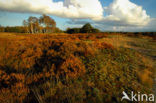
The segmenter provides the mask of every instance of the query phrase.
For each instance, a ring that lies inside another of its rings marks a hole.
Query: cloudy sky
[[[22,21],[30,16],[34,16],[39,17],[43,14],[46,14],[52,17],[57,22],[57,26],[62,29],[64,30],[69,27],[80,27],[86,23],[89,22],[95,27],[96,27],[104,31],[156,31],[156,0],[0,0],[0,25],[5,26],[9,26],[22,25]]]

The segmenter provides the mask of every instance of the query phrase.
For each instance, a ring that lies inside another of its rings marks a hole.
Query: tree
[[[24,28],[25,26],[25,31],[31,33],[38,33],[40,29],[39,21],[38,18],[30,16],[28,19],[29,20],[24,20],[23,23]]]
[[[82,28],[69,28],[65,31],[70,34],[77,33],[99,33],[100,31],[100,30],[92,27],[90,23],[85,24]]]
[[[29,32],[28,27],[28,23],[25,19],[23,22],[23,26],[25,27],[26,34],[27,33]]]
[[[70,34],[76,33],[80,33],[80,28],[71,28],[73,29],[68,28],[66,32]]]
[[[0,32],[4,32],[5,30],[5,28],[0,25]]]
[[[61,31],[58,27],[56,27],[53,32],[56,33],[63,33],[62,29]]]
[[[32,16],[28,18],[28,19],[23,21],[23,24],[25,28],[25,32],[26,31],[30,33],[48,33],[57,32],[61,32],[61,30],[60,29],[56,27],[56,23],[53,19],[48,16],[44,15],[43,14],[40,18],[32,17]]]
[[[8,27],[8,26],[4,28],[5,33],[6,32],[10,32],[21,33],[26,33],[25,28],[25,27],[20,26]]]
[[[28,22],[28,26],[30,30],[31,33],[35,33],[39,31],[39,22],[38,18],[34,17],[30,16],[32,17],[29,17]]]
[[[56,23],[53,19],[46,15],[42,15],[39,20],[40,26],[41,24],[44,28],[43,32],[45,33],[46,31],[46,33],[53,32],[56,27]]]
[[[93,28],[90,23],[86,23],[81,29],[81,33],[92,33],[92,30]]]
[[[99,29],[93,28],[92,31],[92,33],[99,33],[101,31]]]

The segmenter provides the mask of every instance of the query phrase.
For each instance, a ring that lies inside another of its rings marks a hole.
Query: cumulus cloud
[[[12,12],[27,12],[34,13],[45,14],[49,14],[61,17],[70,18],[89,18],[94,20],[95,19],[101,19],[103,15],[103,9],[101,3],[100,4],[99,0],[64,0],[64,2],[60,1],[61,2],[55,2],[52,0],[0,0],[0,9]]]
[[[114,21],[110,22],[112,21],[108,22],[110,21],[100,22],[102,23],[98,22],[94,22],[93,25],[97,25],[95,26],[97,27],[103,31],[123,31],[128,32],[126,31],[131,32],[156,32],[156,18],[151,18],[148,24],[143,26],[133,25],[128,25],[127,23],[127,25],[121,22],[120,23],[118,22],[112,22]]]
[[[79,26],[80,25],[86,21],[83,19],[88,19],[92,20],[92,23],[98,25],[96,26],[101,26],[106,28],[110,28],[119,29],[127,27],[131,28],[135,27],[139,27],[142,28],[145,26],[150,25],[152,21],[150,17],[142,7],[142,6],[137,5],[129,0],[114,0],[111,4],[106,7],[102,7],[102,5],[99,0],[67,0],[56,2],[52,0],[0,0],[0,10],[2,10],[12,12],[33,13],[46,14],[53,15],[66,18],[71,18],[71,21],[68,21],[68,24],[70,24],[74,25],[74,23],[78,25],[79,22]],[[105,12],[105,16],[103,16],[104,14]]]
[[[69,27],[81,27],[86,23],[88,22],[92,24],[92,26],[101,30],[102,31],[115,31],[119,32],[117,31],[133,32],[156,32],[156,18],[151,18],[148,24],[143,26],[133,25],[123,23],[125,22],[119,21],[121,22],[117,21],[119,22],[111,21],[101,21],[99,22],[93,21],[89,20],[91,21],[80,20],[78,19],[65,22],[71,26]]]
[[[128,25],[134,25],[143,26],[148,24],[150,20],[150,16],[147,15],[145,9],[144,11],[142,7],[137,5],[133,3],[129,0],[115,0],[107,7],[105,7],[105,9],[108,14],[108,16],[106,16],[103,20],[104,22],[109,21],[113,21],[117,23],[115,24]]]

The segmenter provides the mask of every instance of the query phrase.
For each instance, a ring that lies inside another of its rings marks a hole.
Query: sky
[[[55,20],[57,24],[58,25],[56,26],[65,31],[69,26],[70,28],[75,27],[80,27],[89,22],[90,23],[95,27],[98,28],[103,31],[127,31],[132,32],[143,31],[156,31],[156,8],[155,3],[156,5],[156,0],[0,0],[0,25],[5,26],[21,26],[23,21],[27,19],[31,16],[39,17],[43,14],[45,14],[49,16]]]

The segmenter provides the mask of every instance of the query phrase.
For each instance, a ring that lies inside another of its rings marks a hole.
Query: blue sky
[[[156,3],[156,0],[130,0],[133,2],[137,4],[142,6],[147,12],[151,17],[156,18],[156,11],[155,13],[156,9],[156,5],[155,7]]]
[[[93,20],[96,18],[92,18],[92,15],[87,18],[86,16],[81,17],[68,17],[68,13],[67,16],[62,16],[61,12],[58,16],[56,13],[48,14],[50,16],[57,22],[57,27],[58,27],[64,30],[69,27],[78,27],[82,26],[85,22],[91,22],[94,26],[99,28],[104,31],[108,31],[113,29],[115,31],[123,31],[122,27],[126,31],[130,30],[135,31],[141,31],[145,30],[150,31],[155,31],[156,29],[156,28],[152,27],[155,26],[156,20],[155,21],[156,15],[156,8],[155,3],[156,5],[156,0],[127,0],[134,4],[138,6],[142,6],[142,11],[135,11],[137,12],[141,12],[139,16],[137,15],[139,17],[137,18],[133,20],[139,20],[139,18],[140,15],[140,19],[142,14],[143,16],[143,10],[145,10],[147,15],[145,15],[145,17],[149,16],[150,18],[150,22],[146,23],[142,27],[142,24],[140,27],[140,23],[145,21],[148,19],[142,19],[142,21],[135,22],[135,24],[137,23],[139,24],[134,26],[137,26],[133,28],[132,23],[130,25],[129,22],[131,22],[127,17],[125,23],[125,19],[123,20],[116,21],[108,19],[108,20],[106,19],[99,21],[101,20]],[[22,25],[22,21],[26,19],[28,19],[29,16],[33,16],[40,17],[42,13],[38,12],[32,12],[30,11],[23,13],[20,11],[16,9],[12,11],[11,8],[1,7],[0,8],[0,25],[5,26],[13,26]],[[107,7],[111,8],[109,11],[111,10],[112,11],[110,12],[115,14],[110,14],[115,18],[114,15],[117,17],[121,17],[118,15],[116,15],[117,13],[120,14],[120,10],[118,10],[118,12],[114,10],[114,12],[111,7],[108,7],[116,0],[99,0],[100,2],[102,6],[102,8]],[[103,14],[105,19],[106,17],[108,15],[107,13],[105,17],[105,14],[107,10],[104,9]],[[55,2],[64,1],[62,0],[52,0]],[[98,6],[97,10],[99,10],[99,16],[100,14],[100,9]],[[1,2],[5,1],[5,0],[0,0],[0,3],[1,5]],[[125,17],[125,13],[124,15],[120,19],[124,17]],[[117,0],[120,1],[122,4],[122,0]],[[129,4],[131,4],[127,2],[127,6]],[[12,0],[15,1],[20,1],[18,0]],[[65,1],[69,1],[71,0],[67,0]],[[94,0],[94,1],[98,1],[98,0]],[[95,8],[96,10],[96,7],[92,7]],[[6,0],[7,1],[9,1],[10,0]],[[87,6],[90,7],[92,6]],[[97,11],[93,12],[94,13]],[[83,12],[82,14],[84,14]],[[115,6],[115,3],[114,4]],[[137,10],[137,7],[136,8]],[[102,22],[104,23],[101,23]],[[153,22],[155,23],[152,23]],[[118,24],[120,25],[117,25]]]

